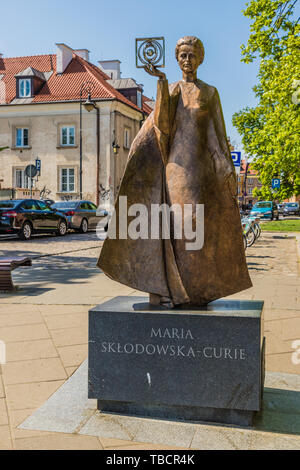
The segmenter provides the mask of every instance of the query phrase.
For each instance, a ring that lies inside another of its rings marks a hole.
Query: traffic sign
[[[281,184],[281,180],[278,178],[273,178],[272,181],[272,189],[280,189]]]
[[[35,161],[35,165],[38,172],[40,173],[41,171],[41,160],[37,158]]]
[[[240,167],[241,163],[241,152],[231,152],[231,155],[233,160],[234,166],[236,166]]]
[[[25,169],[25,172],[26,176],[30,178],[34,178],[35,177],[37,173],[37,169],[36,166],[31,164],[32,165],[28,165]]]
[[[234,164],[235,168],[237,174],[240,174],[241,158],[241,152],[231,152],[232,159]]]

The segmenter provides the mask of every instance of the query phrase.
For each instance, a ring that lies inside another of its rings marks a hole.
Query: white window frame
[[[18,148],[25,148],[29,147],[29,128],[25,128],[17,127],[15,130],[15,147]],[[24,144],[24,133],[25,129],[27,132],[27,145]],[[21,143],[19,146],[18,143],[18,131],[21,131]]]
[[[75,142],[76,132],[75,126],[61,126],[60,137],[60,145],[64,147],[71,147],[75,146]],[[67,143],[64,144],[63,141],[63,130],[66,129],[67,131]],[[72,136],[74,140],[73,143],[70,143],[70,130],[73,129],[74,131],[74,135]]]
[[[31,87],[32,87],[32,83],[31,79],[19,79],[19,97],[22,98],[27,98],[32,96],[32,92]],[[29,83],[29,94],[26,94],[27,83]],[[22,94],[21,90],[23,82],[24,84],[24,94]]]
[[[75,183],[75,179],[76,175],[75,168],[69,167],[67,168],[60,168],[60,189],[61,193],[75,193],[76,191],[76,187],[75,189],[76,184]],[[66,183],[63,182],[63,174],[64,170],[66,173]],[[73,182],[70,181],[70,178],[73,176]],[[70,171],[73,171],[73,175],[71,175],[70,176]],[[66,189],[64,189],[64,185],[66,185]],[[71,185],[73,185],[73,189],[71,189]]]
[[[125,127],[124,130],[124,148],[129,149],[130,147],[130,129]]]
[[[15,168],[14,173],[14,179],[15,183],[14,186],[15,188],[26,189],[30,189],[30,179],[26,176],[25,171],[25,169],[19,168]],[[20,179],[21,185],[19,185],[17,184],[18,180],[18,178]],[[19,174],[19,178],[17,175],[17,174]]]

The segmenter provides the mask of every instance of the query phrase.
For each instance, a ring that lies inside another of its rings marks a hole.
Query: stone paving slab
[[[151,432],[153,421],[139,438],[148,441],[141,443],[128,438],[119,439],[78,434],[100,418],[94,408],[90,418],[74,433],[27,430],[16,427],[32,414],[76,372],[77,366],[86,358],[87,334],[87,313],[89,309],[118,295],[139,295],[140,293],[110,280],[95,266],[102,244],[93,232],[86,235],[71,234],[63,238],[39,236],[28,242],[0,239],[0,254],[27,255],[34,258],[32,267],[17,270],[13,273],[18,289],[10,293],[0,293],[0,340],[6,340],[7,354],[7,365],[0,367],[0,399],[5,399],[9,425],[0,423],[0,448],[58,448],[137,449],[176,449],[175,440],[171,446],[157,442],[166,442],[163,437]],[[290,401],[298,403],[300,365],[292,361],[292,341],[300,339],[300,234],[294,237],[271,233],[263,233],[261,237],[246,253],[253,287],[230,297],[234,299],[265,300],[266,367],[267,373],[266,389],[274,389],[272,393],[266,392],[265,398],[269,397],[264,412],[270,431],[265,431],[265,422],[258,422],[259,429],[249,431],[233,428],[217,426],[199,425],[189,446],[200,449],[225,448],[288,449],[299,448],[298,416],[290,419],[289,406]],[[296,393],[283,395],[284,411],[278,408],[280,394],[274,393],[276,388]],[[190,437],[187,431],[183,438],[184,446]],[[42,373],[43,364],[50,369],[48,374]],[[5,412],[1,422],[6,422]]]
[[[96,408],[96,400],[88,400],[87,395],[88,365],[86,360],[66,383],[43,405],[19,426],[20,429],[68,433],[102,438],[179,447],[186,449],[248,449],[284,447],[296,449],[300,449],[300,375],[273,373],[266,375],[266,386],[264,392],[263,409],[258,418],[254,429],[246,429],[235,426],[225,426],[195,422],[185,422],[145,418],[104,413],[99,412]]]

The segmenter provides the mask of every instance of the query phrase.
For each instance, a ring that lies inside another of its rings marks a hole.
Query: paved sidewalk
[[[53,433],[20,429],[16,428],[49,398],[77,369],[87,356],[87,321],[89,308],[118,295],[138,295],[138,292],[109,280],[95,265],[102,243],[92,234],[88,234],[83,241],[77,234],[67,241],[57,238],[33,239],[30,243],[0,240],[0,255],[18,253],[34,257],[33,266],[15,271],[14,281],[19,287],[14,293],[0,293],[0,340],[6,342],[7,364],[0,366],[0,449],[125,449],[161,449],[167,447],[154,444],[74,434]],[[300,375],[300,365],[292,362],[293,342],[300,339],[300,275],[296,239],[274,234],[263,233],[261,239],[247,251],[247,259],[253,284],[253,288],[230,297],[244,299],[265,299],[265,335],[267,340],[266,367],[268,371]],[[288,448],[294,445],[295,438],[284,434],[282,438]],[[272,434],[266,433],[270,446],[279,446],[278,436],[272,441]]]

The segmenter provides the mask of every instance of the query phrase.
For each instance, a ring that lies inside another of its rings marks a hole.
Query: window
[[[22,98],[31,97],[32,93],[31,92],[31,79],[20,79],[19,82],[19,97]]]
[[[23,203],[21,207],[26,210],[33,211],[39,211],[40,209],[36,201],[28,200]]]
[[[65,126],[61,128],[61,145],[64,146],[74,146],[75,144],[75,127],[73,126]]]
[[[28,147],[29,145],[29,132],[28,128],[16,128],[16,147]]]
[[[137,91],[137,106],[140,108],[142,108],[142,95],[141,91]]]
[[[15,172],[15,186],[16,188],[29,189],[30,187],[30,180],[25,174],[25,170],[21,169],[16,169]]]
[[[61,171],[61,191],[64,192],[74,192],[75,190],[75,172],[74,168],[62,168]]]
[[[42,201],[38,201],[38,205],[40,206],[40,209],[46,212],[52,212],[51,208],[45,203]]]
[[[81,210],[90,210],[89,204],[86,202],[85,202],[81,204],[80,207]]]
[[[130,148],[130,130],[127,128],[125,128],[124,131],[124,147],[128,149]]]

